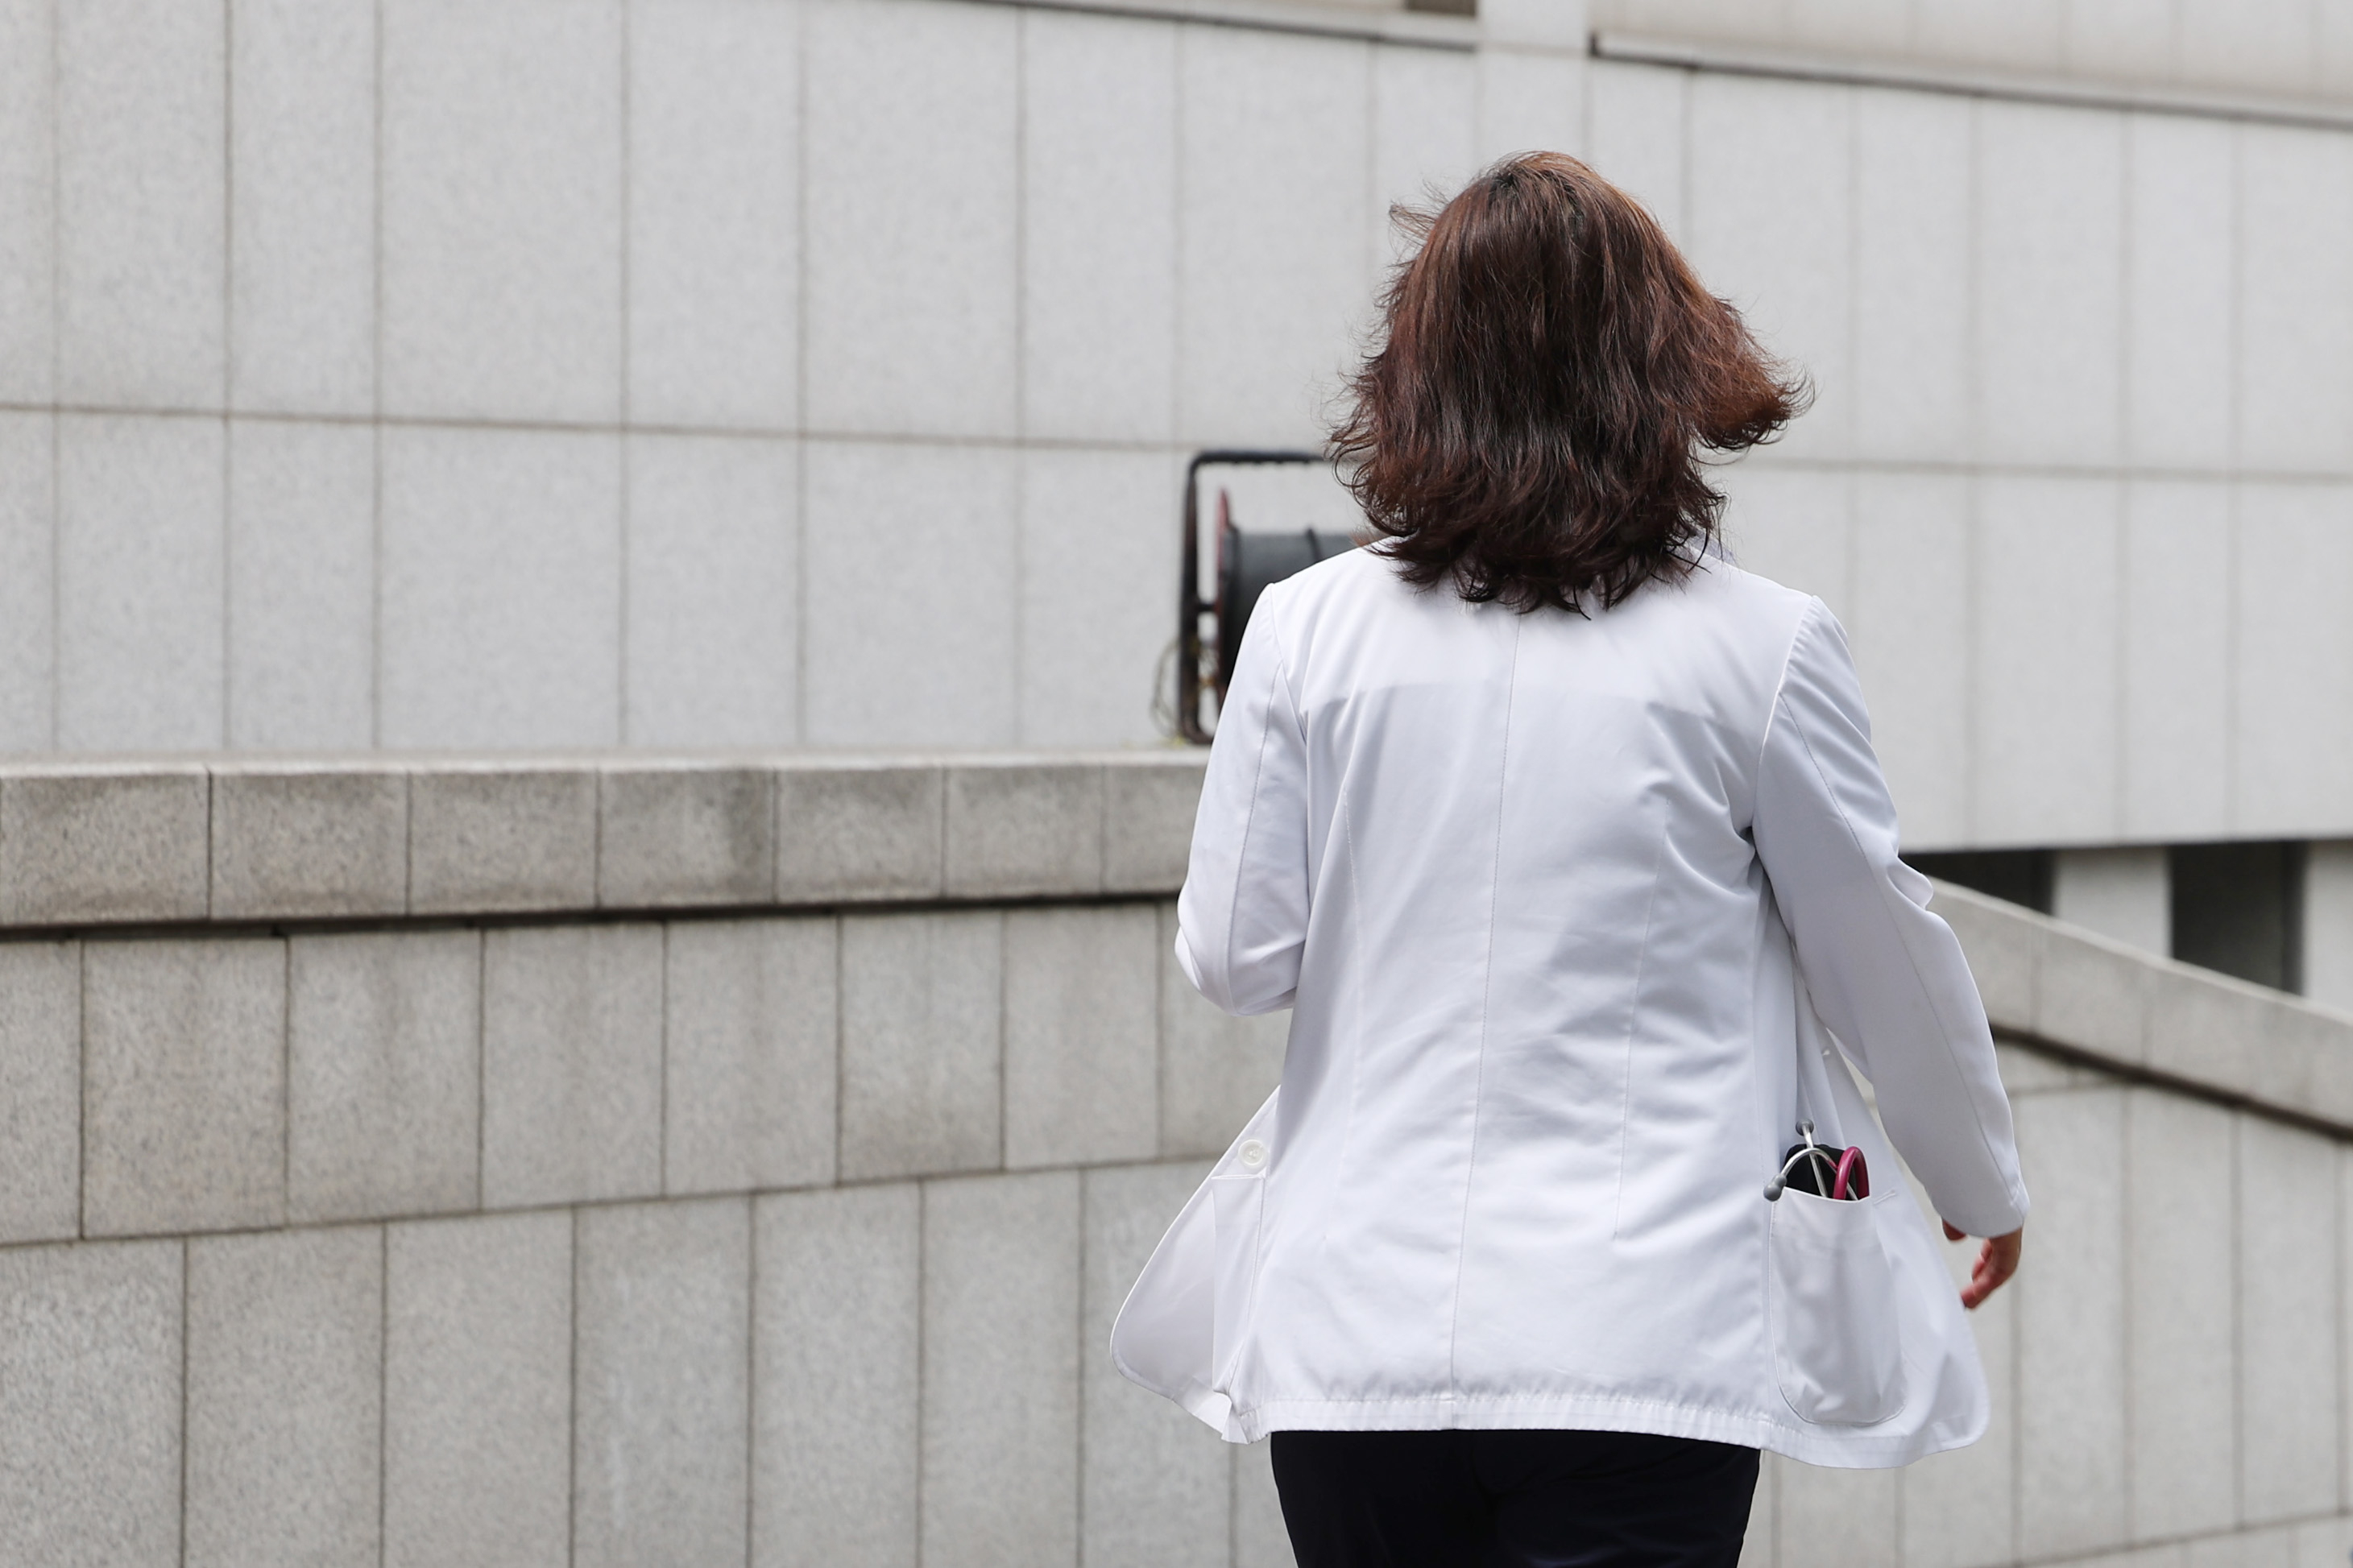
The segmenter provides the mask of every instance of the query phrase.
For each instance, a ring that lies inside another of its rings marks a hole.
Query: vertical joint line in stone
[[[834,1046],[834,1127],[832,1184],[838,1185],[843,1181],[845,1121],[843,1104],[846,1089],[846,1019],[847,1010],[845,951],[848,922],[838,913],[828,917],[833,931]]]
[[[2112,835],[2121,836],[2126,829],[2130,730],[2128,700],[2131,595],[2128,563],[2129,497],[2135,463],[2134,427],[2135,399],[2132,259],[2138,250],[2135,236],[2136,121],[2121,115],[2116,129],[2118,164],[2116,247],[2109,293],[2116,301],[2117,387],[2114,408],[2117,420],[2110,504],[2113,536],[2111,562],[2115,583],[2115,612],[2110,641],[2115,679],[2109,694],[2112,731],[2110,748],[2111,801],[2109,809]],[[2128,1510],[2131,1503],[2130,1465],[2126,1469],[2126,1499]]]
[[[1088,770],[1094,785],[1092,808],[1096,826],[1096,867],[1093,874],[1095,894],[1099,897],[1107,894],[1109,883],[1109,841],[1110,836],[1108,769],[1101,764]]]
[[[414,913],[414,843],[415,839],[414,798],[415,773],[403,769],[397,775],[401,785],[402,814],[404,821],[402,840],[404,889],[401,908],[406,912]]]
[[[806,744],[807,734],[808,596],[807,504],[808,443],[804,438],[808,426],[807,356],[808,268],[807,221],[807,6],[797,6],[794,13],[794,268],[793,288],[794,335],[794,388],[791,426],[797,435],[793,444],[794,535],[794,740]]]
[[[2230,1116],[2230,1262],[2232,1284],[2232,1417],[2233,1460],[2231,1471],[2233,1528],[2242,1530],[2247,1526],[2244,1478],[2246,1469],[2245,1364],[2244,1189],[2242,1167],[2244,1157],[2244,1114],[2234,1112]]]
[[[2113,480],[2112,509],[2114,532],[2112,563],[2116,580],[2116,617],[2111,640],[2116,676],[2110,696],[2113,726],[2111,821],[2119,838],[2131,831],[2129,779],[2132,733],[2129,697],[2132,664],[2130,650],[2133,597],[2130,571],[2133,480],[2127,476]],[[2119,332],[2128,342],[2129,330]]]
[[[2239,686],[2243,625],[2239,606],[2241,518],[2245,479],[2234,471],[2227,483],[2224,498],[2222,598],[2224,679],[2222,684],[2223,718],[2221,742],[2224,752],[2222,816],[2226,830],[2238,825],[2240,751],[2237,727],[2240,710]]]
[[[793,463],[793,575],[794,621],[792,735],[796,744],[806,744],[807,736],[808,591],[807,581],[809,568],[807,541],[808,443],[797,437],[792,441]]]
[[[1087,1171],[1082,1167],[1072,1171],[1071,1178],[1076,1192],[1076,1256],[1078,1289],[1074,1292],[1071,1342],[1076,1394],[1073,1446],[1076,1557],[1079,1568],[1088,1568],[1087,1543],[1087,1486],[1086,1309],[1090,1285],[1087,1214],[1087,1198],[1091,1185]]]
[[[602,873],[603,837],[607,804],[607,770],[599,766],[593,773],[592,871],[588,903],[592,909],[604,909]]]
[[[998,1152],[995,1170],[1009,1169],[1009,1124],[1008,1083],[1008,1021],[1007,967],[1008,960],[1008,920],[1001,908],[992,914],[997,948],[997,984],[995,1051],[996,1083],[998,1110]]]
[[[180,1290],[179,1419],[178,1446],[179,1495],[175,1512],[178,1525],[177,1559],[182,1568],[185,1568],[187,1551],[187,1523],[190,1436],[188,1417],[190,1376],[189,1355],[189,1311],[191,1243],[185,1236],[180,1238]]]
[[[223,331],[219,394],[224,423],[230,406],[234,333],[235,205],[235,132],[233,59],[236,37],[234,0],[220,0],[222,43],[220,64],[222,148],[223,261],[221,297]]]
[[[2337,1347],[2337,1412],[2338,1463],[2337,1467],[2337,1509],[2343,1513],[2353,1501],[2348,1491],[2348,1476],[2353,1476],[2353,1410],[2348,1410],[2348,1401],[2353,1399],[2353,1368],[2348,1367],[2348,1351],[2353,1351],[2353,1318],[2341,1311],[2348,1281],[2353,1276],[2347,1255],[2348,1215],[2346,1205],[2348,1147],[2340,1139],[2336,1160],[2337,1185],[2332,1197],[2332,1233],[2334,1265],[2334,1298],[2340,1305]]]
[[[87,1178],[90,1142],[89,1123],[88,1067],[87,942],[75,942],[78,1071],[77,1078],[78,1113],[77,1118],[78,1144],[76,1164],[77,1237],[87,1240]]]
[[[238,737],[233,724],[235,679],[234,654],[236,595],[235,574],[237,519],[234,505],[234,424],[227,412],[225,392],[221,428],[221,478],[219,489],[222,527],[219,549],[222,572],[219,651],[222,676],[218,716],[222,747],[228,748],[237,745]]]
[[[290,1162],[291,1120],[291,1022],[294,984],[291,962],[294,939],[290,935],[278,938],[281,957],[280,1066],[280,1205],[278,1222],[282,1226],[292,1223]]]
[[[916,1237],[915,1321],[917,1373],[915,1395],[916,1459],[913,1491],[915,1568],[924,1568],[926,1541],[924,1491],[927,1467],[928,1390],[928,1205],[929,1181],[920,1179],[913,1183],[917,1200]]]
[[[222,676],[217,718],[223,747],[234,745],[237,740],[230,725],[232,707],[231,653],[234,607],[232,542],[235,525],[231,506],[231,395],[235,327],[234,299],[236,212],[234,86],[235,0],[220,0],[223,33],[220,68],[222,119],[223,271],[221,281],[222,357],[219,386],[222,447],[220,494],[222,527],[219,547],[222,571],[219,650]]]
[[[1187,113],[1186,65],[1192,28],[1182,23],[1175,24],[1173,43],[1168,52],[1170,65],[1171,142],[1170,232],[1172,249],[1170,321],[1172,332],[1167,435],[1174,437],[1172,447],[1180,453],[1188,432],[1186,405],[1187,368],[1186,361],[1187,238],[1185,217],[1187,161],[1186,154]],[[1197,517],[1187,516],[1182,521],[1187,530],[1198,530]],[[1480,89],[1474,76],[1473,95]],[[1473,100],[1474,130],[1477,100]]]
[[[48,225],[49,405],[54,445],[58,411],[63,401],[62,361],[64,272],[61,215],[63,204],[62,153],[62,0],[53,0],[45,8],[48,23],[47,107],[49,211]],[[53,603],[52,635],[52,744],[54,748],[56,607]],[[52,451],[52,507],[53,534],[56,508],[55,455]],[[53,539],[51,574],[54,598],[57,556]]]
[[[617,706],[617,735],[621,745],[628,746],[631,741],[630,607],[632,515],[631,462],[633,443],[626,426],[615,437],[617,467],[616,522],[617,568],[615,584],[616,637],[615,692]]]
[[[47,488],[48,579],[49,616],[47,743],[52,751],[58,749],[61,734],[63,616],[62,581],[62,416],[53,405],[48,416],[49,472]],[[52,399],[58,395],[54,378],[59,373],[53,364]],[[62,328],[53,323],[53,340]],[[53,345],[52,361],[58,358]]]
[[[1014,477],[1011,539],[1014,634],[1011,642],[1012,740],[1018,744],[1029,735],[1029,703],[1026,676],[1029,617],[1023,601],[1027,581],[1026,543],[1029,471],[1026,403],[1029,313],[1027,310],[1027,225],[1029,195],[1028,179],[1029,114],[1027,63],[1029,12],[1025,5],[1014,11],[1013,153],[1014,195],[1012,312],[1012,415]]]
[[[386,1552],[385,1531],[388,1489],[389,1239],[391,1226],[383,1224],[378,1228],[379,1245],[378,1404],[377,1419],[378,1497],[376,1500],[377,1568],[385,1568]]]
[[[2120,1279],[2120,1360],[2125,1448],[2121,1468],[2124,1532],[2126,1540],[2137,1538],[2136,1471],[2133,1438],[2137,1415],[2135,1330],[2137,1317],[2135,1307],[2139,1287],[2137,1263],[2133,1242],[2136,1214],[2133,1180],[2142,1101],[2140,1090],[2127,1086],[2117,1095],[2121,1124],[2118,1226]],[[2017,1353],[2014,1335],[2012,1355]]]
[[[2136,396],[2135,262],[2141,247],[2136,233],[2137,176],[2141,164],[2137,118],[2126,116],[2119,131],[2121,172],[2116,297],[2118,301],[2118,419],[2116,460],[2120,475],[2128,478],[2139,460],[2135,435],[2141,399]]]
[[[230,466],[237,462],[230,451],[230,368],[237,353],[237,82],[232,63],[237,50],[237,10],[235,0],[221,0],[221,745],[236,745],[238,738],[228,724],[231,705],[230,642],[236,633],[236,533],[238,522],[230,508]]]
[[[1983,458],[1979,359],[1981,264],[1982,258],[1983,133],[1981,100],[1968,100],[1964,204],[1968,234],[1963,260],[1963,325],[1964,468],[1962,502],[1963,556],[1962,718],[1964,742],[1959,787],[1962,832],[1975,836],[1978,808],[1978,763],[1981,751],[1978,688],[1980,659],[1978,608],[1980,468]],[[2013,1505],[2013,1536],[2020,1536]],[[2012,1496],[2018,1496],[2014,1474]]]
[[[620,169],[618,255],[617,405],[620,427],[625,434],[632,422],[630,311],[634,197],[632,92],[635,0],[619,0],[617,89],[619,108],[617,153]]]
[[[1959,786],[1961,827],[1973,842],[1977,833],[1979,805],[1978,763],[1983,752],[1981,714],[1978,689],[1981,658],[1979,616],[1982,538],[1981,518],[1982,476],[1973,468],[1962,474],[1962,598],[1964,624],[1962,641],[1962,718],[1964,743]]]
[[[372,8],[371,290],[371,560],[369,653],[369,710],[371,747],[383,746],[384,540],[384,0],[376,0]]]
[[[1025,6],[1015,9],[1013,166],[1015,222],[1013,228],[1013,428],[1017,447],[1029,437],[1026,405],[1027,326],[1027,224],[1029,194],[1028,181],[1029,112],[1027,64],[1029,9]]]
[[[753,1568],[756,1548],[757,1431],[759,1383],[757,1348],[759,1341],[760,1269],[757,1194],[746,1194],[744,1205],[746,1226],[745,1380],[744,1484],[744,1568]]]
[[[670,1039],[670,1011],[669,985],[672,922],[664,921],[658,927],[659,937],[659,965],[656,980],[658,1002],[658,1054],[659,1075],[657,1096],[659,1118],[657,1131],[659,1159],[658,1181],[659,1193],[666,1197],[671,1194],[668,1113],[670,1083],[669,1071]]]
[[[2224,661],[2222,742],[2223,753],[2223,819],[2227,828],[2238,822],[2240,748],[2238,731],[2241,617],[2238,605],[2241,499],[2243,492],[2243,324],[2245,167],[2243,126],[2230,128],[2230,279],[2226,289],[2228,351],[2227,395],[2229,399],[2227,467],[2229,476],[2225,494],[2223,580]]]
[[[384,581],[384,427],[380,418],[370,422],[370,553],[371,557],[368,711],[371,748],[381,748],[384,742],[383,707]],[[413,846],[410,862],[413,875]]]
[[[941,786],[938,793],[936,853],[934,875],[934,884],[940,890],[944,900],[949,890],[947,880],[947,863],[949,856],[949,799],[955,770],[952,765],[943,765],[937,770]]]
[[[204,857],[206,889],[206,903],[208,919],[214,914],[216,896],[213,873],[217,831],[215,816],[216,795],[214,768],[208,764],[204,770],[206,838]]]
[[[581,1500],[578,1425],[581,1208],[575,1205],[567,1210],[569,1227],[569,1295],[568,1305],[566,1465],[567,1479],[565,1563],[576,1563],[577,1517]]]
[[[474,931],[477,946],[476,981],[477,1143],[474,1207],[478,1211],[487,1207],[487,994],[489,986],[488,929],[479,927]]]
[[[617,407],[617,495],[616,666],[617,734],[622,745],[630,743],[630,689],[629,608],[631,517],[630,464],[633,408],[631,394],[631,269],[633,241],[634,187],[632,94],[635,0],[620,0],[617,61],[620,187],[618,279]]]

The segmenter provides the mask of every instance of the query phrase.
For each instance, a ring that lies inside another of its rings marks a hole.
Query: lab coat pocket
[[[1241,1341],[1257,1278],[1264,1187],[1263,1155],[1256,1167],[1211,1175],[1208,1183],[1215,1219],[1216,1258],[1212,1339],[1213,1386],[1222,1392],[1230,1390],[1233,1366]]]
[[[1769,1224],[1771,1330],[1776,1373],[1783,1396],[1800,1419],[1818,1425],[1869,1425],[1894,1415],[1903,1405],[1903,1363],[1894,1268],[1881,1242],[1878,1209],[1892,1194],[1837,1202],[1791,1189],[1774,1204]]]

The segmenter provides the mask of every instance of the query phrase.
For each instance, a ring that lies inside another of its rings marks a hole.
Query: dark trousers
[[[1759,1469],[1757,1449],[1651,1435],[1552,1430],[1278,1433],[1271,1437],[1273,1470],[1298,1568],[1736,1568]]]

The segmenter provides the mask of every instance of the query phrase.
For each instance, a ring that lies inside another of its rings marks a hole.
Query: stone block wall
[[[803,1563],[1282,1561],[1263,1450],[1235,1450],[1119,1379],[1098,1351],[1126,1287],[1201,1168],[1273,1083],[1283,1021],[1227,1019],[1193,996],[1173,966],[1173,907],[1198,756],[1071,762],[157,768],[8,773],[0,791],[0,1556],[27,1563]]]
[[[1829,60],[1851,59],[1962,80],[2021,75],[2056,86],[2108,87],[2120,100],[2136,91],[2226,103],[2232,97],[2300,104],[2317,114],[2340,113],[2353,93],[2353,37],[2341,0],[2125,0],[2094,7],[2037,0],[1990,7],[1937,0],[1888,0],[1861,7],[1830,0],[1797,0],[1773,6],[1744,5],[1737,0],[1597,0],[1590,9],[1596,27],[1702,43],[1744,46]]]
[[[672,759],[0,771],[0,1555],[13,1564],[866,1564],[1240,1567],[1288,1563],[1262,1445],[1237,1449],[1116,1375],[1103,1350],[1113,1313],[1167,1219],[1276,1076],[1282,1019],[1228,1020],[1190,994],[1169,952],[1198,755],[1115,758]],[[2350,1547],[2346,1260],[2353,1257],[2353,1022],[1947,889],[1939,904],[1963,935],[1998,1024],[2037,1202],[2024,1276],[1978,1318],[1999,1415],[1986,1442],[1899,1473],[1767,1466],[1747,1561],[1772,1565],[2319,1564]]]
[[[1635,193],[1820,396],[1785,440],[1724,472],[1742,560],[1828,600],[1852,634],[1910,833],[1922,848],[2353,837],[2353,653],[2340,609],[2353,578],[2353,319],[2341,274],[2353,235],[2352,36],[2339,0],[1483,0],[1476,18],[1268,0],[0,0],[0,753],[559,747],[1151,745],[1173,624],[1183,466],[1201,447],[1314,446],[1397,247],[1387,211],[1529,146],[1577,151]],[[1704,69],[1590,56],[1588,21],[1601,31],[1767,42]],[[1300,527],[1314,509],[1228,477],[1247,525]],[[1960,69],[1967,93],[1831,60],[1841,49]],[[2137,83],[2099,108],[2042,102],[2051,76]]]

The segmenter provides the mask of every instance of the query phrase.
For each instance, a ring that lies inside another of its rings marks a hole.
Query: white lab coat
[[[1662,1433],[1772,1448],[1817,1464],[1883,1467],[1974,1440],[1987,1420],[1983,1374],[1938,1248],[1821,1024],[1873,1086],[1884,1129],[1942,1215],[1978,1237],[2016,1229],[2028,1209],[1984,1012],[1952,931],[1925,908],[1930,885],[1896,858],[1897,830],[1842,633],[1823,605],[1713,558],[1607,612],[1525,614],[1407,586],[1374,552],[1337,556],[1268,590],[1255,609],[1211,752],[1179,914],[1178,960],[1206,997],[1234,1014],[1294,1008],[1280,1090],[1215,1169],[1139,1279],[1113,1336],[1121,1368],[1242,1442],[1279,1429],[1577,1428]],[[1789,1322],[1841,1321],[1804,1292],[1847,1277],[1878,1282],[1883,1387],[1858,1391],[1849,1372],[1791,1363]],[[1881,1201],[1861,1205],[1762,1196],[1799,1115],[1801,1062],[1824,1139],[1864,1147]]]

